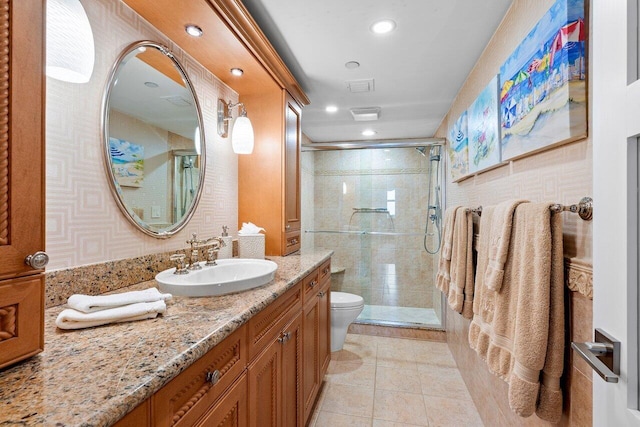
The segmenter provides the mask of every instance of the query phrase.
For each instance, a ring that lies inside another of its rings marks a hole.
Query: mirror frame
[[[206,142],[204,132],[204,124],[201,109],[195,89],[185,70],[167,46],[148,40],[142,40],[131,44],[124,49],[117,58],[110,71],[105,90],[103,95],[101,121],[103,153],[104,163],[111,192],[119,208],[127,220],[146,235],[161,239],[169,238],[182,230],[193,216],[198,205],[203,191],[206,168]],[[187,212],[180,220],[165,230],[159,231],[155,230],[144,221],[136,218],[131,210],[126,206],[120,193],[112,167],[109,143],[110,98],[114,83],[117,79],[117,74],[124,59],[131,53],[141,47],[157,49],[171,60],[179,72],[192,94],[196,111],[199,129],[201,150],[200,151],[200,173],[197,192]]]

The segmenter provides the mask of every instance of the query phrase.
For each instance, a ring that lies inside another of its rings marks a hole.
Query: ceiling
[[[303,132],[314,142],[332,142],[374,140],[398,140],[433,137],[459,90],[511,4],[511,0],[283,0],[241,0],[244,4],[307,94],[312,103],[303,109]],[[374,121],[354,121],[350,108],[381,107],[380,118]],[[372,33],[370,26],[379,19],[392,19],[396,24],[395,31],[382,35]],[[351,93],[347,82],[373,79],[373,91]],[[324,108],[329,105],[338,106],[338,112],[328,114]],[[348,61],[356,61],[361,65],[354,69],[344,67]],[[366,129],[375,130],[375,136],[364,136],[360,133]]]

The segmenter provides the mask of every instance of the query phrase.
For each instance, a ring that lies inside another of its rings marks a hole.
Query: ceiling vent
[[[373,121],[378,120],[380,115],[381,109],[380,107],[369,107],[365,108],[354,108],[350,110],[351,113],[355,121]]]
[[[350,92],[355,93],[371,92],[374,91],[374,80],[372,77],[371,79],[367,79],[347,81],[346,84]]]

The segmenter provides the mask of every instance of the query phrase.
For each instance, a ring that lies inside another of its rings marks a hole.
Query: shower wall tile
[[[313,152],[315,169],[314,192],[314,225],[316,229],[342,231],[355,230],[419,233],[423,233],[426,219],[429,161],[412,148],[385,150],[358,150],[335,152]],[[380,305],[392,303],[412,307],[431,307],[433,303],[434,256],[425,253],[421,236],[402,236],[330,234],[316,234],[315,247],[335,250],[331,263],[345,268],[340,285],[343,291],[362,295],[366,304]],[[393,217],[383,213],[356,213],[353,208],[387,208],[387,201],[395,202],[395,213]],[[388,191],[396,190],[391,201]],[[432,244],[433,235],[427,239]]]

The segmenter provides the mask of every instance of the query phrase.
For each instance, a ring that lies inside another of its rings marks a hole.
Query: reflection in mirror
[[[105,163],[113,194],[125,216],[143,232],[154,237],[163,238],[171,236],[184,227],[193,214],[202,190],[204,179],[205,152],[201,112],[191,83],[182,67],[165,46],[153,42],[143,41],[131,45],[121,54],[112,70],[103,103],[103,127]]]

